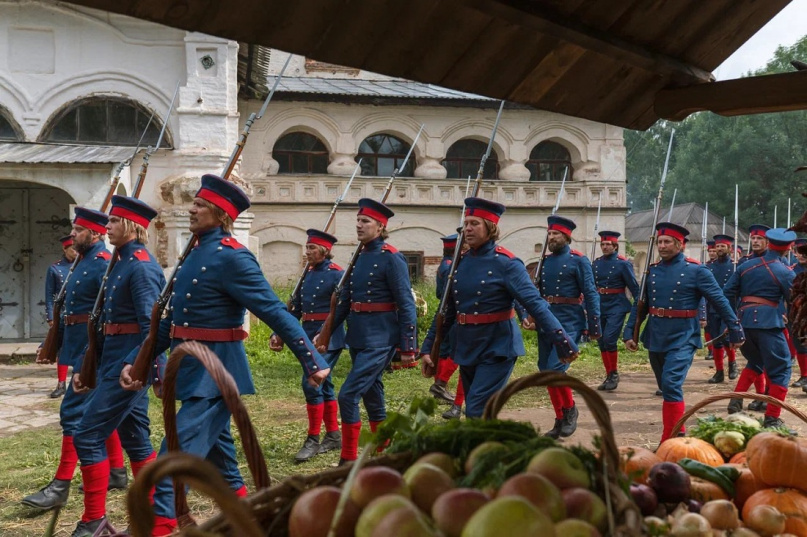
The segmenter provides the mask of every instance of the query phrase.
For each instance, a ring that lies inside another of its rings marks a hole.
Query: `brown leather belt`
[[[746,296],[741,298],[741,307],[749,307],[753,305],[762,305],[778,308],[780,303],[760,297],[754,296]]]
[[[198,328],[172,325],[170,331],[170,337],[180,339],[201,341],[214,342],[232,342],[245,340],[249,334],[242,327],[222,329]]]
[[[508,320],[514,317],[515,313],[513,309],[504,311],[491,313],[474,314],[460,313],[457,314],[456,319],[457,324],[463,325],[470,324],[489,324]]]
[[[545,296],[545,300],[551,304],[566,304],[579,305],[583,303],[583,299],[582,296],[578,297],[572,297],[550,296]]]
[[[661,318],[695,318],[698,314],[698,309],[686,310],[682,310],[658,308],[650,307],[649,310],[650,315]]]
[[[322,321],[326,320],[329,314],[330,313],[326,312],[321,313],[302,313],[302,322],[311,321]]]
[[[140,325],[137,323],[108,323],[104,325],[104,334],[110,336],[132,334],[140,334]]]
[[[89,318],[89,314],[77,314],[73,315],[65,315],[64,322],[65,326],[67,326],[79,324],[83,324],[87,323]]]
[[[398,306],[394,303],[371,303],[351,302],[350,307],[351,311],[360,313],[363,312],[388,312],[395,311]]]
[[[625,292],[625,288],[598,288],[598,293],[601,294],[621,294]]]

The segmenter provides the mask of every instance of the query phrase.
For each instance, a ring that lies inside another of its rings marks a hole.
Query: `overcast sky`
[[[778,46],[791,46],[802,37],[807,34],[807,0],[794,0],[714,71],[717,80],[724,80],[738,78],[750,71],[762,67],[772,58],[773,54]],[[807,58],[801,58],[802,61],[807,61]]]

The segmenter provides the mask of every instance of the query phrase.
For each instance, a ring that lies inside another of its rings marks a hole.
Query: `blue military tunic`
[[[602,351],[616,351],[618,341],[625,318],[631,308],[631,303],[624,290],[628,289],[633,297],[638,296],[639,288],[632,265],[626,258],[614,252],[614,253],[598,257],[592,264],[594,279],[600,298],[600,307],[603,336],[597,341]]]
[[[711,271],[718,285],[722,290],[735,270],[731,255],[723,257],[718,256],[713,262],[707,265],[708,270]],[[706,310],[707,330],[714,339],[724,332],[726,327],[719,312],[707,304]],[[722,348],[726,345],[723,340],[714,343],[714,348]]]
[[[72,264],[66,257],[62,257],[60,260],[52,264],[48,269],[45,282],[45,294],[46,316],[48,322],[53,321],[53,312],[54,300],[61,288]]]

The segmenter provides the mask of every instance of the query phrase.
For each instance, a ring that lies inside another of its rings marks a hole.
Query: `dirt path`
[[[642,371],[621,374],[620,388],[613,392],[600,392],[609,407],[617,444],[621,446],[632,445],[656,449],[662,430],[661,412],[662,399],[653,394],[657,388],[649,363]],[[685,400],[688,408],[706,397],[731,390],[737,382],[726,379],[724,384],[712,385],[706,382],[714,373],[713,363],[704,359],[702,354],[697,354],[684,386]],[[527,408],[501,412],[501,417],[531,422],[543,430],[550,428],[555,417],[551,407]],[[577,432],[564,442],[590,446],[592,439],[599,431],[591,413],[583,409],[583,403],[578,396],[581,406]],[[786,401],[807,413],[807,395],[799,388],[791,388]],[[807,433],[807,425],[783,409],[782,416],[788,426],[803,436]],[[725,417],[728,401],[715,403],[699,411],[698,415],[714,414]],[[798,376],[798,366],[794,364],[794,381]],[[744,364],[745,360],[738,355],[738,364]],[[695,424],[694,416],[689,423]],[[756,417],[762,414],[752,412]]]

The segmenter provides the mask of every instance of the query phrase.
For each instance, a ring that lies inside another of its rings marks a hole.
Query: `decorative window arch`
[[[543,141],[534,147],[525,166],[530,170],[530,181],[562,181],[565,168],[569,168],[569,174],[566,179],[571,181],[571,176],[573,171],[571,165],[571,157],[569,151],[559,143],[551,141]]]
[[[329,153],[323,142],[316,136],[304,132],[296,131],[281,136],[274,145],[272,153],[273,157],[279,164],[278,174],[326,174],[329,161]]]
[[[148,130],[143,138],[142,146],[156,145],[162,126],[158,118],[143,106],[132,100],[118,97],[102,96],[104,97],[91,97],[74,103],[60,112],[50,120],[42,139],[49,142],[126,146],[136,146],[148,124]],[[166,132],[161,147],[172,147],[168,131]]]
[[[469,176],[476,177],[479,169],[481,159],[487,148],[487,144],[481,141],[470,139],[461,139],[450,146],[444,160],[440,163],[447,169],[447,178],[465,179]],[[499,168],[498,159],[495,149],[493,149],[486,162],[483,177],[487,179],[498,179]]]
[[[402,164],[411,146],[406,142],[390,134],[377,134],[365,138],[360,145],[356,160],[362,158],[361,171],[361,176],[389,176]],[[398,172],[400,177],[413,177],[415,167],[414,158],[410,157],[405,167]]]
[[[11,120],[7,117],[5,111],[0,107],[0,141],[20,141],[20,136]]]

